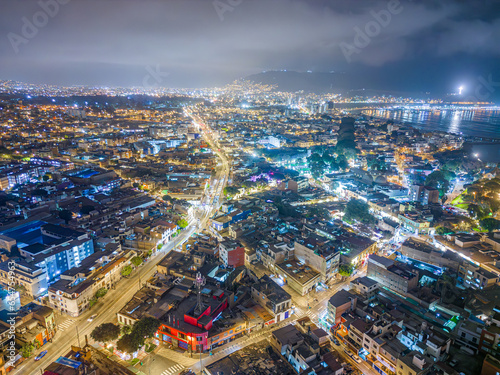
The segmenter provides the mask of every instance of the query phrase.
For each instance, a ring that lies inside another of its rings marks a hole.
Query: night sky
[[[23,0],[1,0],[0,8],[0,79],[10,79],[33,83],[141,86],[150,68],[162,72],[161,85],[168,87],[205,87],[226,84],[235,79],[265,70],[288,70],[324,72],[346,72],[362,78],[368,88],[384,86],[390,89],[451,92],[461,85],[474,88],[480,76],[500,83],[500,2],[491,0],[388,1],[368,0],[173,0],[40,0],[52,6],[43,11],[39,1]],[[22,31],[25,21],[33,22],[34,16],[40,27]],[[355,42],[357,30],[368,31],[373,35]],[[56,1],[65,4],[54,7]]]

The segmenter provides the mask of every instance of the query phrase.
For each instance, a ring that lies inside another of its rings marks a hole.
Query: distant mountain
[[[300,91],[322,93],[343,91],[348,88],[345,75],[341,73],[325,73],[286,71],[267,71],[245,77],[245,79],[257,83],[269,85],[277,85],[278,91],[295,92]]]
[[[266,71],[245,77],[244,79],[256,83],[271,85],[277,85],[277,91],[294,92],[300,91],[318,93],[316,94],[331,93],[340,93],[344,95],[351,96],[359,95],[363,96],[386,95],[403,96],[426,97],[424,93],[418,92],[400,91],[387,87],[385,81],[368,84],[365,82],[371,80],[367,77],[339,72],[308,72],[286,71]]]

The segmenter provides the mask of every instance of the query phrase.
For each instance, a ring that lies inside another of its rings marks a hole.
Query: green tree
[[[496,229],[500,229],[500,220],[499,220],[492,218],[486,218],[480,221],[480,224],[482,227],[483,228],[489,232],[491,232]]]
[[[229,197],[233,196],[239,193],[239,188],[234,186],[226,186],[223,190],[224,195],[228,196]]]
[[[128,265],[124,266],[121,270],[121,275],[125,277],[129,276],[131,273],[133,269],[132,268],[130,265]]]
[[[104,297],[107,294],[108,290],[109,289],[107,289],[103,287],[103,288],[98,289],[95,294],[96,299]]]
[[[121,337],[117,342],[117,349],[123,352],[128,353],[132,353],[137,351],[141,347],[144,345],[145,339],[139,335],[132,332],[131,334],[126,334]]]
[[[327,166],[327,165],[324,161],[322,156],[321,155],[317,153],[313,153],[310,157],[307,158],[308,165],[312,175],[316,179],[321,177],[324,173]]]
[[[454,232],[451,230],[445,227],[441,226],[437,227],[436,228],[436,234],[441,235],[453,234]]]
[[[152,338],[158,330],[162,323],[157,319],[149,317],[145,317],[134,324],[132,328],[132,334],[138,334],[142,337],[148,338]]]
[[[181,228],[183,229],[187,227],[188,225],[188,224],[187,220],[183,219],[179,219],[181,220],[178,220],[176,224]]]
[[[336,163],[340,169],[345,170],[349,167],[348,161],[345,155],[343,154],[339,154],[336,160]]]
[[[359,221],[363,223],[370,224],[375,223],[376,221],[375,217],[369,213],[369,208],[368,204],[358,199],[351,199],[346,205],[344,212],[344,219],[349,220],[347,221],[355,220]]]
[[[130,334],[132,331],[132,326],[130,325],[125,325],[123,326],[122,326],[121,330],[121,334],[124,335]]]
[[[35,345],[31,342],[27,342],[21,347],[20,352],[23,358],[27,358],[31,357],[31,356],[35,350]]]
[[[308,211],[309,215],[319,217],[317,218],[322,219],[326,220],[331,218],[329,210],[324,207],[315,205],[317,206],[310,206],[308,209]]]
[[[352,265],[342,264],[339,267],[339,271],[338,271],[341,276],[347,277],[351,275],[353,271],[353,267]]]
[[[50,178],[51,177],[47,174],[46,174],[42,177],[43,181],[47,182]]]
[[[455,174],[447,170],[436,170],[431,173],[426,177],[425,184],[428,186],[438,189],[441,199],[448,191],[451,179],[455,178]]]
[[[111,341],[115,340],[119,337],[120,333],[120,327],[112,323],[105,323],[98,326],[91,332],[90,336],[96,341],[105,343]]]
[[[138,256],[134,256],[131,260],[131,263],[136,267],[140,266],[143,262],[142,258]]]
[[[172,198],[168,195],[163,195],[162,199],[166,202],[171,202],[172,200]]]
[[[59,211],[59,218],[63,219],[66,223],[66,224],[71,220],[73,216],[71,211],[66,210],[63,210]]]

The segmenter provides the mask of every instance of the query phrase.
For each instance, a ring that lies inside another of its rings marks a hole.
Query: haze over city
[[[30,0],[0,2],[0,371],[0,375],[296,375],[500,375],[500,211],[500,2],[491,0],[342,0]]]
[[[212,2],[203,0],[163,1],[64,1],[46,23],[41,17],[35,36],[26,38],[22,35],[23,16],[31,23],[35,14],[44,10],[36,1],[6,2],[0,3],[1,33],[6,36],[0,40],[0,64],[3,78],[33,83],[131,86],[141,86],[145,67],[158,65],[170,75],[160,85],[167,87],[205,87],[228,84],[236,79],[267,70],[284,70],[348,73],[352,78],[352,88],[365,88],[431,92],[441,94],[454,90],[459,85],[472,85],[477,76],[498,75],[499,4],[495,1],[396,1],[395,12],[386,17],[389,2],[368,0],[352,2],[340,1],[300,1],[296,0]],[[368,23],[374,21],[381,27],[373,27],[367,43],[360,37],[360,48],[354,43],[359,30],[364,31]],[[345,43],[357,49],[346,61]],[[30,41],[14,42],[8,38],[10,32]],[[380,14],[381,24],[373,14]]]

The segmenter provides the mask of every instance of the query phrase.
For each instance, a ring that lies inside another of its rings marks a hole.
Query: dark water
[[[492,109],[478,109],[474,108],[466,109],[396,109],[381,108],[377,109],[370,109],[361,111],[366,115],[386,119],[390,119],[397,123],[404,123],[425,131],[442,131],[455,134],[460,134],[467,137],[479,137],[500,139],[500,111],[498,108]]]

